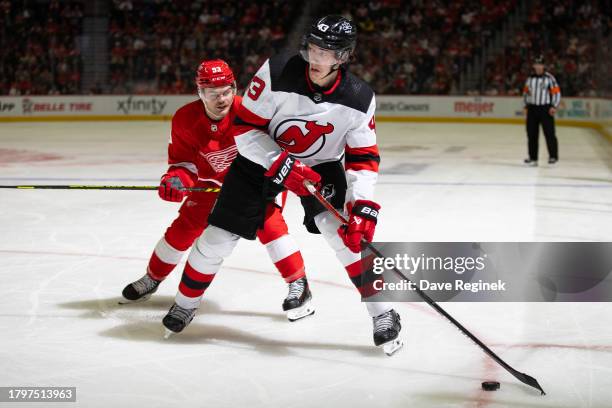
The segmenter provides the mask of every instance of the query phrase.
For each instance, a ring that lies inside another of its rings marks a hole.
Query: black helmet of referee
[[[344,62],[348,61],[356,46],[357,32],[357,27],[353,22],[340,15],[329,15],[318,19],[312,24],[307,34],[303,36],[302,46],[302,50],[306,50],[308,44],[313,44],[321,48],[335,51],[337,59]]]

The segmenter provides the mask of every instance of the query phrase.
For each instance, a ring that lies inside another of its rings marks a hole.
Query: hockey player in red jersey
[[[187,192],[185,188],[216,188],[221,186],[230,165],[236,156],[237,151],[231,127],[241,100],[241,96],[235,96],[236,86],[233,73],[229,66],[222,60],[203,61],[198,69],[196,77],[199,99],[180,108],[174,115],[168,149],[168,170],[161,180],[158,193],[163,200],[177,202],[185,200],[179,211],[179,215],[170,226],[157,244],[150,258],[146,274],[138,280],[126,286],[122,293],[126,301],[141,301],[149,298],[180,261],[184,253],[201,234],[207,225],[207,219],[219,193],[201,191]],[[288,234],[287,226],[281,214],[281,207],[275,202],[284,201],[286,195],[281,195],[265,207],[265,221],[257,231],[257,237],[266,248],[271,259],[289,286],[289,294],[282,304],[290,321],[315,313],[310,304],[310,293],[305,275],[303,258],[296,244]],[[198,261],[190,255],[182,276],[177,297],[200,298],[215,276],[198,273]]]
[[[192,252],[190,256],[197,260],[198,272],[204,274],[216,274],[224,258],[231,253],[239,238],[254,239],[263,214],[261,201],[270,199],[280,191],[287,189],[300,196],[305,212],[304,224],[311,233],[321,233],[363,297],[367,299],[373,294],[372,283],[362,270],[360,261],[361,239],[372,241],[380,207],[373,199],[379,160],[374,121],[375,105],[374,93],[367,84],[350,73],[345,66],[356,46],[356,25],[342,16],[327,16],[316,21],[304,37],[301,55],[281,54],[268,59],[252,79],[234,121],[238,154],[229,171],[217,203],[209,218],[209,226],[198,240],[198,253]],[[392,354],[401,348],[399,316],[387,302],[365,302],[373,321],[375,345],[384,347],[386,354]],[[199,301],[189,303],[177,297],[175,304],[163,320],[165,327],[172,332],[181,331],[191,320]],[[336,209],[348,211],[350,224],[343,226],[305,189],[304,180],[320,184],[322,193]]]

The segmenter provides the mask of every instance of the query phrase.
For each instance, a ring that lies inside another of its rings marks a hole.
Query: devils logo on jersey
[[[304,158],[312,156],[319,152],[325,144],[326,140],[326,135],[331,133],[335,130],[333,124],[327,123],[323,125],[319,124],[315,121],[310,121],[298,119],[288,119],[283,121],[275,128],[273,136],[279,146],[297,158]]]

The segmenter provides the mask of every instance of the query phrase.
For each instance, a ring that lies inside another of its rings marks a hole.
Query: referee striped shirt
[[[559,85],[553,75],[546,71],[543,75],[537,75],[533,74],[527,78],[523,91],[524,105],[536,105],[540,106],[545,105],[550,105],[557,108],[561,99],[561,94]]]

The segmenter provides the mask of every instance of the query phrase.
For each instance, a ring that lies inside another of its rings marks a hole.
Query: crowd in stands
[[[55,94],[71,94],[80,93],[82,65],[80,49],[78,39],[82,29],[83,11],[82,2],[53,0],[45,3],[24,1],[0,0],[0,95]]]
[[[110,92],[115,93],[194,93],[194,73],[200,61],[207,58],[221,58],[227,61],[233,69],[239,85],[245,86],[264,60],[275,52],[284,44],[293,21],[298,17],[301,7],[292,7],[291,0],[274,0],[263,2],[256,2],[248,0],[223,0],[201,1],[178,0],[162,2],[115,0],[112,7],[110,25]]]
[[[265,59],[285,46],[302,10],[302,2],[290,0],[274,0],[263,2],[244,0],[109,0],[108,41],[108,80],[91,90],[81,89],[82,61],[80,47],[83,24],[83,1],[22,1],[0,0],[0,95],[103,93],[136,93],[186,94],[194,92],[193,82],[195,67],[204,58],[223,58],[233,67],[240,87],[244,87]],[[459,77],[511,12],[517,9],[519,0],[472,0],[446,1],[359,0],[351,2],[321,2],[314,15],[337,13],[355,20],[359,29],[358,45],[350,69],[371,84],[377,94],[456,94],[459,90]],[[534,55],[543,54],[550,65],[546,68],[558,78],[564,95],[591,96],[611,93],[610,68],[610,29],[612,24],[606,0],[536,0],[529,5],[526,24],[508,40],[504,49],[488,61],[478,89],[471,92],[492,95],[520,95]]]
[[[538,1],[531,5],[525,26],[509,42],[503,52],[488,62],[485,75],[485,95],[519,95],[526,79],[531,70],[533,58],[540,54],[544,55],[548,70],[555,76],[561,85],[562,93],[567,96],[596,96],[605,93],[609,95],[611,86],[609,65],[611,61],[610,47],[612,20],[603,7],[606,2],[588,0],[580,2],[563,0]]]
[[[324,1],[318,14],[337,13],[356,20],[359,31],[358,44],[352,70],[371,84],[376,92],[382,94],[448,94],[456,92],[460,75],[466,65],[492,35],[496,27],[516,5],[516,0],[455,1],[451,2],[437,1],[425,2],[417,1],[405,2],[397,0],[364,0],[337,5]]]

